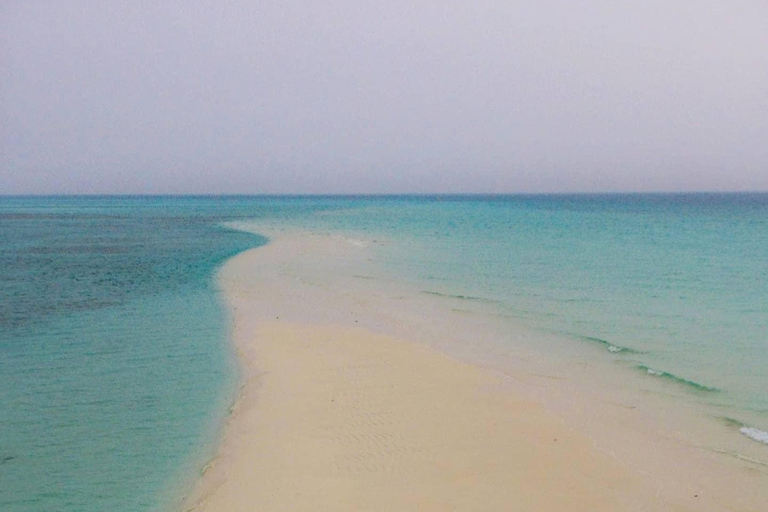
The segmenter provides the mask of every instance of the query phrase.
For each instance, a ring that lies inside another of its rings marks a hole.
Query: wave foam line
[[[751,427],[739,420],[724,416],[719,416],[718,419],[722,420],[727,426],[738,429],[740,433],[748,437],[753,440],[764,444],[768,444],[768,433],[757,428]],[[768,465],[768,462],[763,464]]]
[[[682,378],[668,372],[657,370],[644,365],[639,365],[635,367],[645,372],[650,375],[669,380],[678,384],[683,385],[695,391],[704,392],[719,392],[720,390],[716,388],[707,386],[687,379]]]
[[[642,353],[635,350],[629,348],[614,344],[606,340],[600,338],[589,336],[579,336],[580,339],[594,343],[598,344],[606,348],[609,352],[614,353],[637,354]]]
[[[756,441],[760,442],[764,444],[768,444],[768,432],[763,431],[753,427],[742,426],[739,430],[742,434]]]
[[[448,294],[432,291],[427,290],[423,290],[422,293],[451,299],[463,300],[472,301],[476,301],[495,304],[499,304],[501,301],[481,297],[461,295]]]

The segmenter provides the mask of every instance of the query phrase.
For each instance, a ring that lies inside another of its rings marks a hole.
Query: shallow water
[[[264,242],[262,238],[219,228],[214,208],[199,215],[195,201],[167,199],[73,198],[20,199],[0,198],[0,263],[3,267],[0,294],[0,509],[11,512],[39,510],[132,511],[162,508],[210,444],[231,397],[236,374],[226,342],[227,323],[214,283],[214,269],[231,255]]]
[[[729,418],[765,433],[768,427],[768,194],[685,194],[681,195],[509,196],[356,199],[345,212],[327,212],[303,223],[306,227],[389,241],[378,253],[379,262],[393,275],[430,295],[471,303],[490,314],[507,316],[526,326],[567,337],[574,342],[608,351],[629,372],[664,381],[689,392],[690,400],[708,405],[712,415]]]
[[[733,434],[764,444],[768,417],[768,195],[695,195],[283,198],[0,198],[0,391],[0,509],[5,510],[149,510],[170,508],[213,450],[217,432],[236,388],[236,373],[227,339],[227,319],[215,286],[215,271],[231,254],[266,243],[266,239],[224,227],[233,221],[320,231],[386,241],[375,250],[376,266],[434,301],[455,301],[455,309],[470,309],[482,318],[508,318],[526,327],[562,336],[584,358],[598,349],[606,360],[643,379],[656,379],[680,390],[674,396],[700,404],[732,425]]]

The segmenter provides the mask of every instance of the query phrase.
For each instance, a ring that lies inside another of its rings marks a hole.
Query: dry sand
[[[357,299],[333,289],[334,303],[305,270],[309,260],[323,254],[333,261],[344,248],[332,237],[305,238],[277,237],[269,246],[241,254],[225,265],[220,280],[233,312],[234,338],[242,367],[242,393],[226,427],[219,455],[211,464],[188,503],[187,510],[212,512],[332,510],[591,511],[651,510],[719,510],[717,504],[684,488],[664,493],[656,479],[594,447],[593,443],[536,403],[515,394],[504,374],[451,359],[411,339],[401,340],[360,326],[347,310]]]

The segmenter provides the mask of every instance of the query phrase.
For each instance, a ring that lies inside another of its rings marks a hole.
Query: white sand
[[[277,237],[269,246],[245,253],[231,260],[222,271],[221,282],[234,314],[234,338],[242,366],[243,393],[227,426],[220,451],[187,506],[194,511],[409,510],[547,511],[694,510],[760,510],[762,493],[728,505],[706,488],[692,488],[686,479],[662,481],[651,471],[595,447],[591,440],[536,403],[515,392],[503,374],[454,360],[420,344],[416,330],[404,340],[375,332],[378,324],[404,322],[384,310],[362,315],[367,300],[331,280],[313,280],[312,269],[318,258],[355,264],[348,248],[363,246],[331,237]],[[397,332],[412,332],[401,324]]]

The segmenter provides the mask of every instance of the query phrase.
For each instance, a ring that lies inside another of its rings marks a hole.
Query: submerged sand
[[[592,440],[537,403],[515,391],[508,375],[455,360],[419,343],[419,331],[400,324],[390,332],[409,333],[407,337],[382,334],[378,326],[406,321],[386,311],[371,310],[365,298],[328,280],[313,280],[311,266],[320,258],[339,262],[356,243],[327,236],[308,237],[276,234],[269,246],[241,254],[225,265],[220,280],[233,313],[234,338],[242,369],[242,393],[227,425],[218,457],[212,462],[186,508],[194,511],[415,510],[621,511],[626,510],[759,510],[761,494],[728,506],[708,489],[689,487],[687,480],[665,482],[630,460],[595,446]]]

